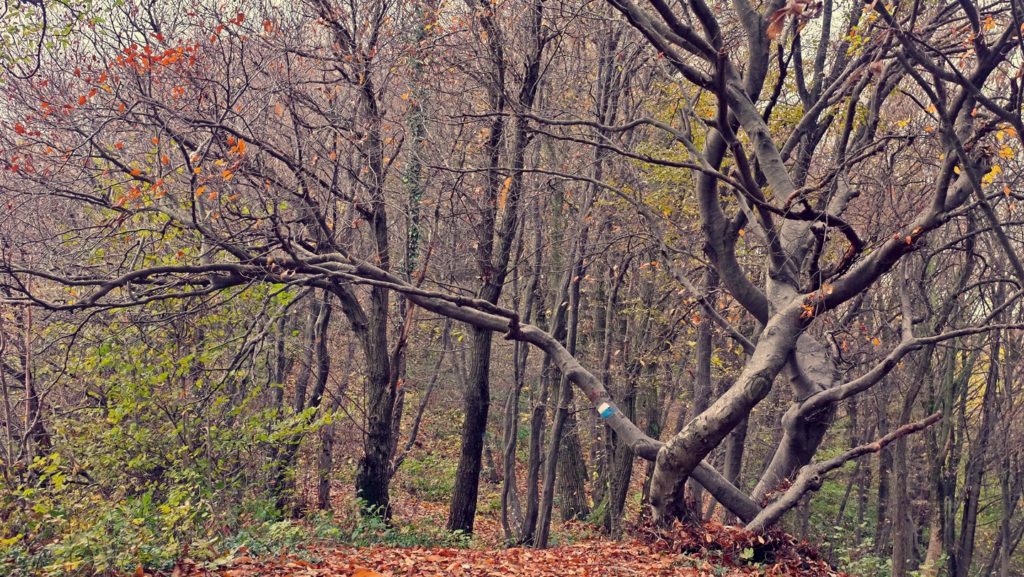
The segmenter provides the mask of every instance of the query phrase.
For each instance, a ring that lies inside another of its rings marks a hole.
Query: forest
[[[6,0],[0,17],[0,575],[169,577],[609,575],[980,577],[1024,575],[1024,401],[1024,208],[1024,0]]]

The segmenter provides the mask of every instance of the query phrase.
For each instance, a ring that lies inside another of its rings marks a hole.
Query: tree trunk
[[[367,404],[363,455],[357,466],[356,479],[356,495],[360,500],[363,513],[388,519],[391,515],[389,488],[393,442],[393,418],[396,392],[390,369],[390,357],[387,345],[387,292],[375,287],[372,291],[371,299],[375,313],[370,315],[366,326],[357,329],[357,324],[352,322],[354,332],[361,337],[367,365],[366,370]]]
[[[698,324],[696,340],[696,352],[694,356],[695,366],[695,375],[692,383],[689,419],[704,412],[710,404],[713,391],[711,372],[711,362],[714,350],[712,339],[712,319],[706,314],[702,314]],[[713,267],[708,267],[704,274],[704,285],[702,289],[706,297],[716,290],[718,283],[717,273]],[[704,494],[699,483],[692,479],[687,484],[687,489],[691,498],[697,505],[701,511]]]
[[[332,421],[326,424],[321,430],[321,443],[318,466],[317,508],[321,510],[331,510],[331,481],[333,474],[333,453],[335,433],[335,426]],[[354,343],[349,339],[341,371],[341,383],[337,392],[333,395],[330,410],[335,413],[340,406],[341,399],[348,387],[349,378],[354,350]]]
[[[516,115],[513,141],[507,162],[511,164],[511,176],[507,183],[501,166],[504,141],[506,96],[505,75],[506,64],[494,14],[488,11],[477,12],[486,36],[494,66],[494,81],[488,88],[491,109],[494,113],[485,147],[488,163],[485,209],[476,227],[477,239],[476,258],[482,281],[478,297],[492,304],[497,304],[508,272],[509,259],[518,227],[526,149],[530,141],[526,118]],[[473,533],[481,460],[489,406],[489,380],[491,333],[479,328],[473,328],[470,377],[464,401],[464,416],[460,456],[447,526],[449,530]],[[530,38],[533,50],[529,52],[517,103],[527,112],[531,109],[540,85],[541,59],[545,42],[542,36],[543,3],[538,0],[531,6],[530,23]],[[498,222],[498,204],[503,204],[503,218]],[[504,195],[504,203],[498,199]]]
[[[891,521],[889,514],[890,494],[890,473],[892,469],[892,452],[882,450],[879,454],[878,477],[878,483],[876,497],[874,545],[876,555],[883,556],[890,545],[889,541]],[[887,415],[889,396],[888,392],[884,390],[884,398],[876,399],[878,403],[878,432],[880,436],[889,433],[888,414]]]
[[[472,534],[474,524],[484,443],[490,399],[489,384],[490,354],[492,331],[475,329],[472,332],[469,377],[464,395],[460,458],[457,470],[447,527],[449,531],[460,531]]]
[[[988,362],[987,378],[982,399],[982,415],[976,443],[972,443],[968,456],[964,482],[965,501],[963,507],[957,556],[956,573],[953,577],[969,577],[975,548],[975,538],[988,449],[988,444],[991,433],[994,405],[994,398],[999,380],[1000,339],[998,330],[993,336]]]
[[[574,407],[574,389],[569,382],[568,410],[562,440],[563,446],[560,450],[559,468],[557,481],[560,499],[561,517],[563,521],[583,519],[589,515],[590,509],[587,500],[586,482],[587,478],[587,466],[584,459]],[[588,242],[588,227],[584,226],[580,234],[579,247],[575,252],[579,255],[573,264],[568,297],[566,349],[572,354],[576,354],[578,339],[579,312],[581,306],[580,283],[587,271],[581,256],[586,253]],[[563,375],[563,379],[568,381],[568,377]]]

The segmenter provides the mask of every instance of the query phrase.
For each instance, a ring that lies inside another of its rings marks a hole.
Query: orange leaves
[[[228,152],[231,154],[236,154],[241,155],[245,153],[246,147],[246,142],[242,139],[237,139],[233,136],[227,136],[227,143],[231,145]]]
[[[217,572],[225,577],[291,577],[381,577],[388,575],[411,577],[497,577],[514,576],[545,577],[617,575],[642,575],[646,577],[696,577],[700,575],[729,575],[733,577],[752,577],[756,575],[772,575],[778,577],[837,577],[844,574],[835,571],[809,546],[781,533],[756,534],[715,523],[700,526],[676,527],[666,532],[648,528],[635,539],[622,541],[586,540],[571,545],[547,549],[513,548],[491,550],[438,548],[397,548],[375,547],[335,549],[309,549],[318,560],[314,563],[296,556],[284,555],[257,559],[241,549],[232,563]],[[189,561],[181,561],[179,577],[198,577],[205,574],[205,569]]]
[[[506,204],[507,200],[508,193],[511,187],[513,180],[513,176],[508,176],[504,181],[499,193],[497,201],[498,209],[503,210]]]
[[[273,32],[274,26],[273,22],[269,19],[265,19],[262,24],[265,33],[270,34]]]
[[[792,16],[797,24],[797,31],[798,33],[806,24],[810,20],[819,16],[823,7],[821,0],[788,0],[785,6],[772,14],[769,20],[769,24],[765,32],[768,40],[775,40],[782,33],[787,17]]]
[[[130,172],[131,176],[136,177],[140,177],[142,174],[142,170],[138,168],[132,168]]]

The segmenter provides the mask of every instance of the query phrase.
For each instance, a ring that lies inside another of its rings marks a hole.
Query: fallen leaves
[[[652,577],[717,575],[727,577],[745,577],[764,574],[797,577],[836,577],[840,576],[808,546],[781,533],[762,536],[712,523],[701,527],[677,527],[667,533],[648,529],[636,539],[629,541],[592,540],[544,550],[525,548],[500,549],[400,548],[377,547],[329,549],[310,547],[289,555],[257,560],[245,554],[214,571],[195,564],[179,564],[175,571],[178,577],[220,576],[227,577],[491,577],[518,576],[543,577],[577,576],[582,577],[621,577],[642,575]]]

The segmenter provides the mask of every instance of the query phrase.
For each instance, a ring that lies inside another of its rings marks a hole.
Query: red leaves
[[[14,126],[14,130],[16,134],[20,135],[24,135],[26,133],[26,129],[25,126],[20,123],[16,123]]]
[[[766,35],[769,40],[774,40],[781,34],[788,12],[784,7],[783,9],[777,10],[770,18],[769,24],[766,30]]]

